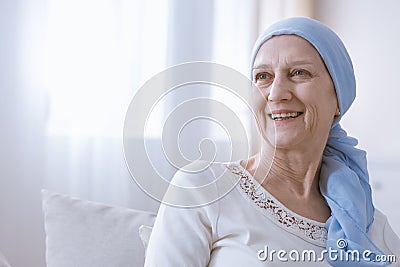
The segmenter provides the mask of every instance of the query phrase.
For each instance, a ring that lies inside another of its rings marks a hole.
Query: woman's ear
[[[335,114],[335,117],[337,117],[341,115],[339,108],[337,107]]]

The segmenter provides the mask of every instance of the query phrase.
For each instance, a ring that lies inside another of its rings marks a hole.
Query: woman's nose
[[[269,93],[267,96],[267,100],[270,102],[274,102],[287,101],[291,99],[292,95],[290,89],[290,83],[287,78],[282,77],[280,76],[276,76],[272,84],[271,85]]]

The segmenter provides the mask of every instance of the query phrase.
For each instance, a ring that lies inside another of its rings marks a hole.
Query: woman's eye
[[[294,71],[292,75],[295,76],[308,76],[310,75],[309,72],[308,72],[304,70],[297,70],[295,71]]]
[[[268,74],[266,73],[260,73],[256,75],[256,81],[260,80],[264,80],[268,78]]]

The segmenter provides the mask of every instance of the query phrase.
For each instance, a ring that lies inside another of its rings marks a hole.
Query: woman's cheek
[[[316,128],[316,123],[318,114],[317,113],[317,108],[313,106],[306,106],[305,110],[305,114],[304,118],[305,122],[305,129],[309,131],[310,131],[314,128]]]

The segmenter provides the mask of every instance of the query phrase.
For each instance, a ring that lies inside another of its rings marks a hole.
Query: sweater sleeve
[[[389,223],[386,216],[381,212],[377,209],[375,209],[374,222],[370,230],[369,235],[372,241],[387,255],[395,255],[395,260],[390,266],[396,267],[395,266],[400,267],[400,239],[396,233],[394,232]]]
[[[213,243],[213,237],[216,231],[216,222],[218,214],[218,202],[194,208],[186,207],[176,207],[163,203],[161,204],[150,238],[146,254],[145,267],[174,267],[179,266],[202,267],[207,266],[209,261]],[[190,187],[195,187],[208,182],[213,174],[208,171],[195,174],[190,174],[179,171],[172,179],[172,184]],[[200,196],[192,196],[197,199]]]
[[[383,238],[386,245],[391,254],[396,256],[396,260],[397,261],[393,262],[393,266],[400,266],[400,239],[393,230],[390,225],[388,221],[386,220],[383,232]]]

